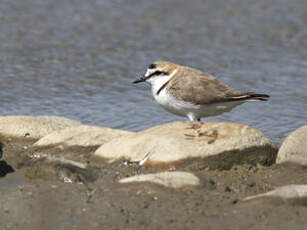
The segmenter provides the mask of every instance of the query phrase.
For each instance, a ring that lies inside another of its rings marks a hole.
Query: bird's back
[[[221,102],[225,100],[225,98],[237,95],[239,91],[234,90],[229,87],[221,82],[211,75],[192,68],[181,66],[183,67],[179,68],[176,74],[170,81],[167,88],[172,95],[181,100],[195,104],[207,104]]]

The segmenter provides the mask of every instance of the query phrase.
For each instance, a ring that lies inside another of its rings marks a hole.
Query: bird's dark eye
[[[156,65],[154,64],[150,64],[148,68],[149,69],[155,69],[156,67]]]

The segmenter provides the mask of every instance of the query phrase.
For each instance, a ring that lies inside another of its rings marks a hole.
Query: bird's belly
[[[191,113],[196,117],[198,118],[205,117],[214,116],[218,115],[222,113],[231,111],[234,107],[243,103],[238,101],[219,103],[210,104],[196,105],[186,101],[180,100],[169,94],[164,90],[162,91],[161,91],[159,95],[153,94],[155,95],[153,95],[156,101],[166,110],[174,114],[181,116],[186,116]]]
[[[159,95],[153,94],[155,95],[153,95],[155,99],[159,104],[162,107],[166,110],[174,114],[181,116],[185,116],[190,112],[195,110],[195,111],[199,110],[200,107],[198,105],[194,105],[191,103],[180,100],[169,94],[164,90],[162,91],[161,91]]]

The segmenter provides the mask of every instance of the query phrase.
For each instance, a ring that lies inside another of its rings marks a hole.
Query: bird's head
[[[176,64],[170,62],[162,61],[157,61],[149,65],[146,71],[145,75],[134,81],[133,83],[147,82],[152,83],[156,80],[163,78],[167,78],[173,74],[180,66]]]

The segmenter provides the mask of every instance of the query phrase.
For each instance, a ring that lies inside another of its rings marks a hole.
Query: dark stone
[[[11,173],[14,172],[14,169],[4,161],[0,161],[0,177],[4,177],[7,173]]]
[[[0,160],[3,156],[3,145],[4,144],[0,143]]]

